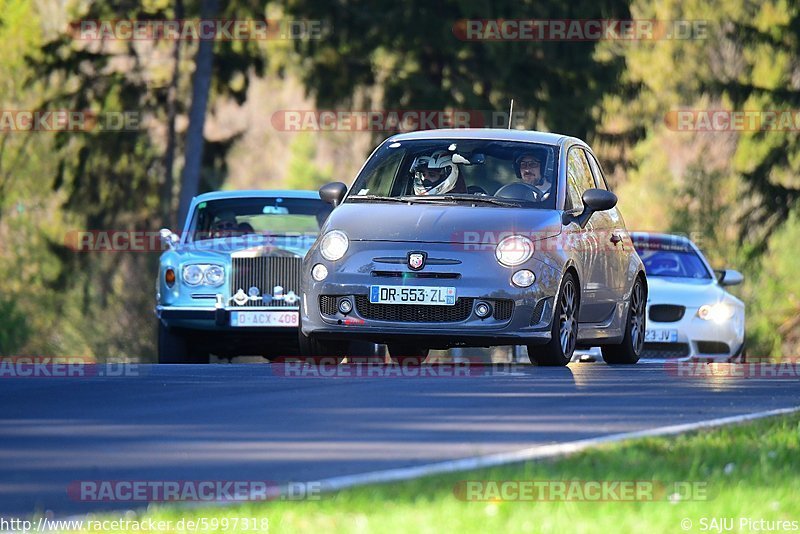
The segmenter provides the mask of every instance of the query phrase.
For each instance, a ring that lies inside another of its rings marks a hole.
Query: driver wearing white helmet
[[[413,181],[414,194],[422,196],[427,195],[441,195],[449,192],[456,193],[468,193],[463,180],[459,180],[459,170],[457,165],[452,162],[452,155],[446,151],[440,149],[429,156],[420,156],[416,157],[411,167],[414,176]]]

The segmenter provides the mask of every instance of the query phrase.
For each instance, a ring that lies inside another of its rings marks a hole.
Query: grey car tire
[[[304,335],[301,329],[298,329],[298,337],[301,356],[307,362],[313,364],[330,364],[337,365],[343,361],[347,351],[347,343],[339,341],[322,340]]]
[[[530,361],[541,366],[566,366],[570,361],[577,345],[578,323],[578,316],[580,301],[580,292],[576,278],[573,274],[568,272],[562,280],[557,297],[551,328],[551,339],[546,345],[528,345],[528,353]]]
[[[632,289],[626,321],[625,332],[622,343],[618,345],[606,345],[601,347],[603,359],[608,364],[633,364],[637,363],[643,350],[646,324],[645,310],[646,306],[646,291],[641,278],[637,277]]]

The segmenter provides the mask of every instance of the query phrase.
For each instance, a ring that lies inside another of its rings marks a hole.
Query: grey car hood
[[[337,229],[345,232],[349,239],[357,241],[383,241],[443,243],[497,243],[498,237],[518,233],[536,240],[560,235],[562,226],[560,212],[552,210],[459,204],[401,204],[356,202],[343,204],[333,210],[325,226],[325,231]]]

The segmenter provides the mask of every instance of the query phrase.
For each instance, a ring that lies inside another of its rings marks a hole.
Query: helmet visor
[[[446,178],[447,174],[447,169],[443,168],[432,168],[424,167],[418,170],[422,178],[422,182],[424,186],[429,187],[436,185]]]

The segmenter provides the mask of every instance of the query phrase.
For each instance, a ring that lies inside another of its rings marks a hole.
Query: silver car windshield
[[[558,161],[558,146],[509,141],[461,139],[445,140],[420,140],[386,143],[380,147],[367,163],[350,190],[346,202],[370,202],[385,198],[400,198],[409,202],[474,202],[480,198],[482,205],[501,207],[514,206],[555,209]]]
[[[675,250],[643,249],[639,247],[637,251],[644,264],[647,276],[704,279],[711,279],[711,275],[698,255],[693,250]]]
[[[237,198],[213,200],[199,203],[195,211],[189,233],[190,241],[237,237],[249,235],[280,236],[292,237],[305,236],[316,238],[322,225],[333,207],[319,199],[289,198],[282,197],[268,198]]]

